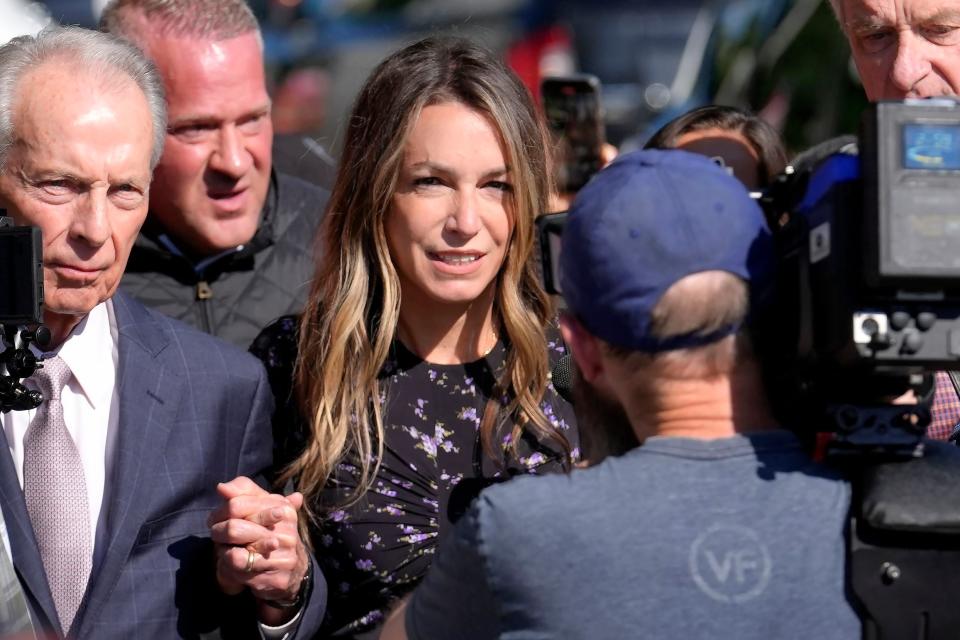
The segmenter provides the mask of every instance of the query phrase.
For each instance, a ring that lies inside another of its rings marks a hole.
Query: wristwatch
[[[301,581],[296,597],[290,600],[261,600],[262,603],[272,608],[283,610],[300,609],[304,604],[313,585],[313,564],[308,559],[308,567]]]

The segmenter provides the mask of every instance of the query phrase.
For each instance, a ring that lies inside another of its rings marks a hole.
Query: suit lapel
[[[0,500],[12,550],[12,560],[31,605],[35,608],[33,613],[41,613],[45,620],[39,621],[41,627],[48,626],[59,631],[59,620],[47,581],[40,554],[10,451],[4,432],[0,428],[0,491]]]
[[[97,618],[99,610],[110,597],[135,542],[149,506],[152,483],[157,477],[166,441],[175,416],[179,394],[180,377],[166,365],[163,351],[171,340],[168,331],[138,303],[119,292],[113,297],[118,333],[118,351],[119,359],[117,377],[119,392],[118,438],[111,484],[111,495],[106,511],[105,553],[97,555],[101,560],[93,569],[85,601],[77,615],[77,622],[74,626],[78,637],[84,637],[90,624]]]

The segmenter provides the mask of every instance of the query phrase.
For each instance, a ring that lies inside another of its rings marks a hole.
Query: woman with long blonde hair
[[[390,604],[415,586],[427,570],[439,538],[479,486],[516,474],[562,470],[576,457],[576,432],[571,408],[556,396],[549,382],[550,361],[564,350],[552,324],[551,302],[541,288],[534,253],[534,219],[546,209],[550,191],[545,128],[528,94],[518,79],[487,51],[461,39],[431,38],[407,47],[385,59],[370,76],[354,104],[333,192],[320,233],[320,259],[305,312],[298,323],[288,318],[269,328],[253,346],[280,382],[296,353],[295,392],[304,429],[277,434],[288,464],[281,480],[293,480],[306,499],[315,554],[330,588],[326,631],[345,637],[377,627]],[[280,414],[294,422],[293,411]]]

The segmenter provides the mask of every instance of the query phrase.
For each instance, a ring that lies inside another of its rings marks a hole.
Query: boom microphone
[[[561,397],[572,405],[574,402],[572,391],[573,383],[573,364],[571,360],[572,356],[568,353],[560,358],[555,364],[551,371],[551,379],[554,388]]]

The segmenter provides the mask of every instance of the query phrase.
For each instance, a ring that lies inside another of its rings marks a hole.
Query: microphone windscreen
[[[572,390],[573,386],[573,364],[571,355],[568,353],[560,358],[553,367],[551,373],[552,384],[559,395],[570,404],[574,403]]]

